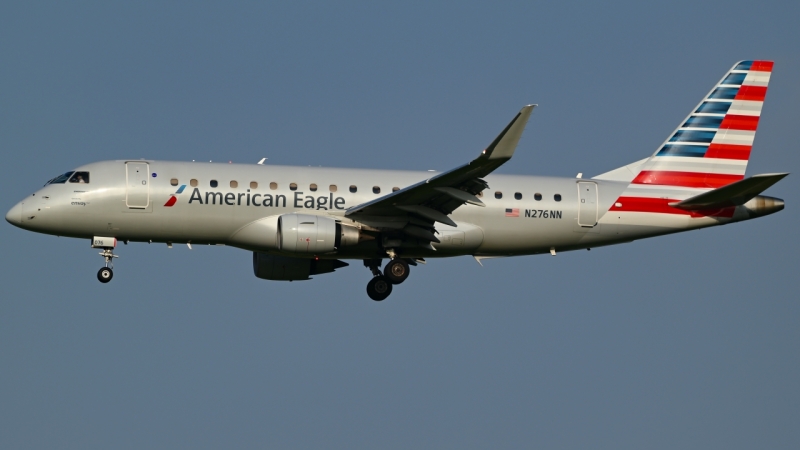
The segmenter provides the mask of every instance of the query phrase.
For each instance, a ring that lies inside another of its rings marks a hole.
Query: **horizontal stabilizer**
[[[707,210],[742,205],[785,177],[789,173],[781,173],[777,174],[766,174],[756,175],[701,194],[679,202],[669,204],[670,206],[686,210]]]

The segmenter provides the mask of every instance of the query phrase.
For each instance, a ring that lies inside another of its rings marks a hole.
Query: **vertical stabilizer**
[[[638,172],[630,178],[630,185],[617,203],[624,205],[620,210],[673,213],[667,203],[681,200],[742,180],[746,170],[773,66],[772,61],[743,61],[734,65],[650,158],[636,168]],[[604,179],[618,173],[618,169],[595,178]]]
[[[662,145],[631,183],[699,188],[717,188],[742,179],[747,166],[773,65],[772,61],[744,61],[735,65]]]

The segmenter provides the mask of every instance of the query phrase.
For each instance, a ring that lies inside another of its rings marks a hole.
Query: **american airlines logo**
[[[177,201],[177,197],[175,196],[181,194],[184,190],[186,186],[187,185],[181,185],[175,193],[175,194],[171,195],[167,202],[166,202],[164,206],[167,207],[172,207]]]
[[[287,200],[287,195],[279,194],[264,194],[253,192],[249,189],[245,192],[234,193],[230,192],[226,193],[210,191],[201,192],[199,188],[194,188],[189,199],[188,204],[196,203],[202,205],[254,206],[259,207],[275,207],[286,208],[288,203],[292,207],[298,209],[302,208],[322,210],[344,210],[346,201],[343,197],[337,197],[333,194],[318,196],[304,195],[304,191],[295,191]],[[181,185],[175,193],[171,195],[164,206],[171,207],[177,203],[178,197],[184,190],[187,185]]]

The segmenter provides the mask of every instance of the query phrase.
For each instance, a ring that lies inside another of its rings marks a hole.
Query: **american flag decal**
[[[508,217],[519,217],[519,209],[517,208],[506,208],[505,211],[505,216]]]

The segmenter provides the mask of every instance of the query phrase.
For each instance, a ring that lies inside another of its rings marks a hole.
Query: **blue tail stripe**
[[[700,106],[696,111],[696,113],[707,113],[726,114],[731,105],[731,102],[703,102]]]
[[[717,131],[705,131],[683,130],[678,130],[673,136],[670,140],[670,142],[687,142],[710,143],[713,139]]]
[[[740,88],[733,88],[727,87],[725,88],[717,88],[710,94],[708,98],[713,99],[729,100],[733,100],[736,96]]]
[[[656,154],[659,156],[673,156],[696,157],[704,157],[708,147],[706,146],[682,145],[671,145],[667,144]]]
[[[717,129],[720,127],[723,117],[709,116],[692,116],[681,126],[685,128],[689,127],[698,128],[712,128]]]
[[[751,67],[754,61],[743,61],[737,65],[733,70],[750,70]]]
[[[731,73],[719,84],[728,85],[741,85],[748,74],[742,73]]]

